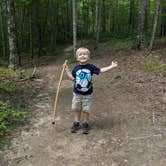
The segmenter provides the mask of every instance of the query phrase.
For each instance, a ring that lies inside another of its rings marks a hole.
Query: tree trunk
[[[146,0],[145,11],[145,32],[146,34],[146,29],[148,29],[148,23],[149,19],[147,18],[149,18],[150,10],[150,0]]]
[[[160,36],[163,36],[161,37],[166,36],[166,1],[164,0],[162,0],[161,13],[161,19],[160,32]]]
[[[9,68],[15,69],[19,66],[19,62],[21,61],[19,61],[18,46],[17,36],[16,29],[15,17],[14,6],[14,0],[6,0],[7,22],[8,31],[9,47],[10,54],[9,61]]]
[[[75,56],[77,44],[77,24],[76,19],[77,21],[76,17],[77,19],[76,13],[76,9],[77,11],[76,6],[76,1],[74,0],[72,0],[72,4],[73,14],[73,50],[74,56]]]
[[[103,33],[106,32],[106,25],[107,27],[106,18],[106,6],[105,2],[106,4],[105,0],[101,1],[103,2],[102,7],[101,16],[102,14],[101,20],[102,18],[101,23],[102,27],[102,31]]]
[[[141,0],[140,3],[139,8],[138,23],[138,29],[137,44],[137,48],[140,49],[144,47],[145,41],[145,23],[146,19],[145,16],[147,3],[146,1],[148,0]]]
[[[29,40],[30,54],[30,62],[33,58],[33,35],[32,32],[33,34],[32,27],[32,9],[30,4],[29,9]]]
[[[152,50],[155,36],[156,30],[158,19],[160,4],[160,0],[157,0],[156,3],[156,13],[155,14],[153,28],[152,35],[149,47],[149,50]]]
[[[20,10],[19,14],[20,13],[19,17],[18,26],[19,30],[18,35],[18,37],[19,41],[18,39],[19,43],[19,52],[21,52],[24,48],[26,42],[25,41],[24,37],[25,23],[25,12],[26,8],[23,6],[19,8]]]
[[[95,19],[95,25],[94,29],[95,35],[95,42],[94,49],[97,49],[99,46],[99,41],[100,29],[101,15],[102,5],[102,1],[100,1],[101,3],[99,6],[99,0],[96,0],[96,4]]]
[[[114,9],[115,15],[115,23],[114,21],[115,27],[115,32],[118,33],[119,33],[121,26],[121,22],[119,20],[119,11],[120,13],[119,6],[119,0],[115,0],[115,5]]]
[[[89,31],[89,11],[88,8],[89,10],[88,5],[88,1],[87,0],[83,0],[83,36],[84,36],[88,35]]]
[[[98,13],[99,9],[99,0],[96,0],[96,4],[95,13],[95,22],[94,26],[95,24],[94,28],[95,38],[95,42],[97,42],[96,39],[97,41],[97,36],[96,38],[97,34],[96,36],[98,29],[98,19],[99,11]]]
[[[51,9],[51,15],[52,13],[51,20],[51,34],[50,32],[51,37],[51,41],[50,48],[51,46],[51,51],[55,50],[56,44],[56,40],[57,36],[56,38],[57,34],[57,22],[56,18],[57,8],[57,2],[53,0],[51,0],[51,4],[50,2],[51,6],[50,5]]]
[[[134,29],[134,15],[135,11],[134,13],[135,9],[135,0],[130,0],[130,8],[129,21],[129,30],[132,32]]]
[[[67,15],[66,13],[67,17],[67,26],[68,24],[67,28],[67,32],[71,32],[72,30],[72,11],[70,7],[71,6],[71,2],[69,0],[68,2]],[[68,33],[68,39],[70,42],[72,37],[71,33]]]
[[[1,37],[2,41],[1,39],[2,45],[2,54],[4,58],[6,54],[5,47],[5,40],[4,31],[3,18],[2,6],[2,2],[0,0],[0,22],[1,26],[0,24],[1,28],[1,35],[2,39]]]
[[[43,29],[42,34],[43,32],[43,36],[45,36],[46,27],[47,27],[48,16],[49,10],[48,11],[49,8],[50,0],[47,0],[46,5],[46,10],[47,8],[46,13],[46,14],[44,18]]]
[[[35,2],[34,0],[35,6],[35,12],[36,18],[35,23],[36,21],[36,26],[38,37],[38,58],[41,57],[43,44],[43,40],[41,39],[43,39],[42,32],[42,26],[41,26],[39,14],[40,14],[39,8],[40,4],[38,3],[41,1],[37,0]]]
[[[110,32],[114,32],[115,28],[115,5],[114,0],[111,0],[110,3],[110,16],[109,21],[110,19],[110,25],[109,30]]]

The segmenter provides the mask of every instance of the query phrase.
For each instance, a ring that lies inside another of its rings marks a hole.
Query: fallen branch
[[[135,137],[129,139],[131,140],[136,140],[147,139],[153,137],[162,137],[162,135],[160,134],[156,135],[150,135],[139,137]]]
[[[31,78],[34,78],[36,71],[37,67],[36,69],[36,65],[33,70],[33,72]]]

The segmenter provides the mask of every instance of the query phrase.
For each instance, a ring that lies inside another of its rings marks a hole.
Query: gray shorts
[[[82,111],[90,113],[91,112],[92,102],[92,95],[84,95],[73,93],[72,106],[72,110],[75,111]]]

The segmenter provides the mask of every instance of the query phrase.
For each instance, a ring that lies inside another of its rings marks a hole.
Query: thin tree
[[[82,10],[83,14],[83,33],[84,37],[86,35],[88,35],[89,31],[89,14],[88,1],[87,0],[83,0],[83,12]]]
[[[29,44],[30,52],[30,56],[29,60],[31,61],[33,58],[33,33],[32,24],[33,26],[32,17],[32,12],[31,3],[29,6]]]
[[[162,0],[161,7],[161,20],[160,31],[160,35],[163,36],[161,37],[166,36],[166,1],[164,0]]]
[[[145,9],[145,31],[148,27],[149,21],[150,9],[151,11],[150,6],[150,0],[146,0]],[[146,34],[146,31],[145,32]]]
[[[19,65],[20,60],[19,62],[19,60],[18,45],[16,29],[15,17],[14,4],[14,0],[6,0],[7,22],[8,33],[9,47],[10,54],[9,61],[9,68],[16,69]]]
[[[95,13],[95,22],[94,26],[95,40],[95,46],[98,41],[97,40],[98,26],[98,19],[99,11],[98,13],[99,9],[99,0],[96,0]]]
[[[40,11],[41,13],[40,8],[41,4],[38,4],[41,2],[38,0],[34,1],[33,1],[35,8],[35,20],[36,26],[38,37],[38,58],[41,56],[42,52],[43,45],[43,41],[42,26],[41,24]]]
[[[57,24],[56,13],[58,13],[57,6],[57,2],[53,0],[51,0],[50,4],[51,12],[50,10],[51,14],[51,29],[50,36],[51,34],[50,39],[50,46],[52,52],[54,49],[55,49],[57,40]]]
[[[1,39],[2,45],[2,52],[3,54],[1,55],[5,56],[6,53],[5,48],[5,40],[4,31],[3,18],[2,5],[2,1],[0,1],[0,22],[1,26],[0,24],[1,28],[1,37],[2,41]]]
[[[101,19],[102,17],[101,21],[102,31],[103,33],[106,32],[106,31],[107,27],[106,29],[107,25],[107,15],[106,10],[107,12],[106,8],[106,4],[107,5],[105,0],[102,0],[102,6]]]
[[[94,49],[97,49],[99,45],[99,41],[100,29],[101,15],[102,6],[102,1],[100,1],[101,2],[99,5],[99,1],[100,0],[96,0],[96,4],[95,17],[95,28],[94,26],[95,40]]]
[[[140,0],[139,8],[138,21],[138,29],[137,44],[137,48],[140,49],[143,47],[144,47],[145,41],[145,26],[146,16],[145,16],[146,14],[147,0]]]
[[[109,24],[110,22],[109,28],[109,32],[114,32],[115,24],[115,4],[114,0],[110,0],[110,13]]]
[[[134,18],[135,4],[135,0],[130,0],[130,8],[129,21],[129,30],[132,31],[133,31],[134,27]]]
[[[154,20],[153,28],[152,35],[149,47],[149,50],[152,50],[155,36],[158,19],[159,13],[160,4],[160,0],[156,0],[156,10]]]
[[[72,0],[72,4],[73,14],[73,49],[74,53],[73,51],[74,55],[75,56],[77,44],[77,22],[76,19],[77,21],[76,17],[77,19],[76,13],[76,9],[77,11],[76,6],[76,1],[74,0]]]

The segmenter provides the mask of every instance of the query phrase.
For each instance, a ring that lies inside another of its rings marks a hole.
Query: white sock
[[[77,117],[76,119],[75,117],[75,122],[80,122]]]

